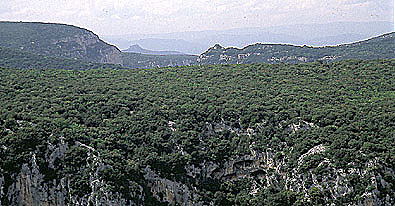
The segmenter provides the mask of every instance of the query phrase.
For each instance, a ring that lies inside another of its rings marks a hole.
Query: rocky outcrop
[[[102,54],[100,56],[101,58],[99,62],[102,63],[120,64],[122,64],[122,59],[120,53],[120,52],[117,48],[111,47],[109,48],[98,51]]]
[[[61,177],[48,180],[42,172],[43,168],[40,168],[37,163],[35,151],[31,153],[31,161],[22,165],[21,172],[11,175],[12,183],[6,188],[4,175],[0,174],[0,205],[11,205],[42,206],[53,206],[76,205],[82,206],[95,205],[111,205],[118,206],[135,205],[131,200],[127,200],[121,197],[120,193],[114,193],[106,189],[107,187],[106,182],[100,177],[99,172],[103,169],[110,166],[104,164],[100,158],[100,154],[93,148],[78,142],[72,147],[83,147],[87,152],[87,166],[80,168],[80,172],[89,173],[89,181],[90,191],[80,191],[84,195],[77,195],[71,186],[73,179],[73,174],[69,174]],[[57,146],[47,142],[48,148],[45,153],[45,157],[49,168],[55,169],[55,161],[63,158],[70,146],[62,140]]]
[[[256,151],[253,142],[250,148],[250,154],[238,157],[227,161],[222,164],[206,161],[198,165],[188,165],[184,168],[186,173],[186,177],[195,180],[208,180],[213,179],[223,181],[237,181],[243,179],[249,179],[253,182],[253,186],[250,190],[250,194],[255,195],[260,188],[268,188],[269,186],[280,187],[281,184],[286,190],[293,191],[304,195],[303,201],[308,202],[318,194],[327,194],[325,202],[333,202],[338,199],[346,197],[354,192],[356,186],[353,182],[353,178],[365,179],[370,182],[368,187],[365,188],[365,193],[361,195],[354,205],[391,205],[394,201],[394,197],[387,195],[383,198],[378,188],[383,188],[388,191],[395,192],[388,182],[383,178],[383,174],[394,174],[393,169],[388,167],[377,169],[384,164],[377,159],[373,159],[365,163],[365,167],[356,167],[351,161],[346,169],[336,167],[331,160],[326,154],[328,147],[321,144],[314,146],[299,156],[293,169],[286,169],[289,165],[289,161],[287,152],[293,152],[293,148],[284,144],[283,150],[279,151],[269,148],[264,151]],[[193,190],[190,186],[161,177],[150,168],[146,168],[146,173],[145,177],[148,181],[155,198],[163,202],[168,202],[173,205],[176,203],[182,205],[198,205],[202,204],[196,201],[199,192]],[[227,130],[238,135],[255,135],[253,129],[249,128],[245,130],[238,128],[232,128],[227,122],[222,119],[220,123],[206,123],[206,129],[207,135]],[[311,123],[300,119],[299,122],[290,124],[282,123],[278,127],[289,133],[293,133],[313,129],[319,127]],[[309,159],[318,159],[318,163],[311,167]],[[256,124],[258,131],[266,122]]]
[[[295,149],[282,142],[281,150],[269,148],[257,150],[255,142],[251,143],[249,153],[229,159],[221,163],[210,161],[204,161],[197,165],[187,164],[184,168],[185,176],[180,179],[174,179],[162,175],[148,165],[144,168],[141,183],[136,191],[128,196],[139,200],[139,204],[124,197],[121,191],[112,191],[100,172],[106,169],[113,170],[112,166],[105,164],[99,151],[92,147],[80,142],[66,143],[64,137],[60,137],[57,143],[46,142],[46,148],[44,152],[35,151],[30,153],[30,161],[23,164],[20,170],[8,177],[0,173],[0,205],[54,206],[71,205],[87,206],[92,205],[118,205],[122,206],[135,205],[141,205],[147,195],[164,204],[188,206],[207,204],[201,198],[201,192],[196,185],[206,181],[231,182],[247,179],[252,182],[252,187],[248,188],[249,194],[253,196],[258,194],[259,190],[271,187],[275,187],[295,192],[302,195],[304,204],[310,202],[315,198],[325,198],[324,202],[329,203],[351,195],[357,197],[351,205],[394,205],[394,196],[395,192],[385,175],[395,176],[393,168],[384,166],[385,164],[377,158],[371,159],[358,167],[352,161],[346,167],[338,168],[327,154],[329,147],[322,144],[313,146],[297,156],[292,167],[290,167],[290,157]],[[44,168],[38,162],[38,155],[42,154],[49,169],[59,169],[59,163],[73,147],[82,150],[85,155],[83,162],[74,173],[64,173],[63,175],[50,178],[43,172]],[[206,134],[210,135],[227,130],[240,136],[253,136],[257,135],[252,128],[243,129],[231,127],[228,122],[221,119],[220,123],[206,123]],[[300,119],[292,124],[283,122],[277,127],[289,133],[304,132],[318,127],[311,123]],[[73,187],[74,176],[81,173],[85,174],[88,178],[87,183],[88,187],[83,189]],[[356,195],[355,177],[368,183],[363,194]],[[169,131],[177,132],[176,123],[168,120]],[[261,121],[254,127],[257,132],[265,126],[265,122]],[[5,152],[9,148],[2,146],[0,151]],[[11,184],[7,183],[7,178],[11,178]],[[325,193],[325,197],[316,196]],[[382,194],[383,189],[388,194]],[[129,188],[134,184],[129,183]]]
[[[387,195],[383,198],[379,198],[381,194],[378,188],[384,188],[394,193],[395,191],[390,187],[390,183],[383,179],[382,174],[389,173],[394,175],[394,171],[390,168],[386,167],[380,170],[373,170],[381,164],[376,159],[365,163],[366,169],[353,167],[351,162],[349,169],[336,168],[329,159],[323,158],[317,167],[311,168],[306,171],[301,171],[301,168],[305,162],[305,158],[317,155],[323,155],[327,149],[322,145],[318,145],[301,155],[298,161],[297,167],[288,172],[285,168],[287,163],[286,155],[283,152],[284,158],[276,159],[275,156],[276,150],[268,149],[264,152],[250,154],[228,161],[221,165],[211,162],[206,162],[196,166],[191,165],[186,167],[187,175],[191,178],[216,179],[224,181],[235,181],[247,178],[253,181],[254,186],[260,188],[266,188],[270,186],[280,187],[278,185],[284,184],[285,189],[304,194],[304,201],[309,202],[313,197],[311,191],[315,190],[321,193],[325,192],[330,194],[325,201],[333,201],[343,197],[354,192],[354,186],[352,182],[352,178],[358,178],[370,180],[370,186],[365,189],[365,193],[361,195],[356,205],[391,205],[394,201],[394,197]],[[320,169],[324,170],[324,176],[317,171]],[[250,188],[252,194],[256,193],[255,188]]]
[[[145,172],[144,179],[148,182],[147,186],[151,188],[151,192],[156,199],[161,202],[167,202],[173,205],[177,204],[178,205],[186,206],[195,205],[203,205],[203,203],[196,200],[197,196],[196,191],[192,191],[187,185],[161,177],[154,171],[149,167],[145,168]]]
[[[79,34],[72,36],[65,37],[61,39],[55,39],[51,40],[51,44],[56,48],[61,49],[63,53],[59,53],[59,57],[73,58],[80,59],[86,61],[92,62],[101,63],[122,64],[121,53],[115,46],[109,45],[101,40],[100,40],[98,36],[93,33],[88,31],[84,31]],[[54,51],[46,53],[49,55]]]

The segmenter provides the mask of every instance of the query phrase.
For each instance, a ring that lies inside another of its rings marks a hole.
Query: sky
[[[278,25],[304,24],[338,22],[346,21],[351,22],[382,21],[394,22],[394,0],[0,0],[0,21],[34,21],[69,24],[89,29],[100,35],[142,34],[178,32],[187,31],[218,30],[248,27],[266,27]]]

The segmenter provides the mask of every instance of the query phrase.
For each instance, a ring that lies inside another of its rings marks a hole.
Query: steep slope
[[[278,63],[282,62],[291,63],[313,62],[318,60],[327,61],[338,61],[344,59],[386,59],[395,58],[395,41],[394,32],[392,32],[367,40],[354,43],[330,47],[319,47],[299,46],[275,44],[256,44],[245,47],[241,49],[233,48],[225,48],[217,44],[209,49],[204,53],[199,56],[198,60],[199,64],[235,64],[258,63]]]
[[[320,62],[294,65],[280,64],[224,65],[155,69],[66,71],[62,70],[32,70],[0,69],[0,184],[0,205],[206,205],[395,205],[395,132],[395,93],[394,88],[395,60],[348,60],[327,64]]]
[[[121,52],[115,47],[106,43],[99,39],[97,35],[88,30],[69,25],[46,23],[5,22],[0,22],[0,46],[2,47],[18,49],[32,53],[47,56],[53,56],[57,57],[78,59],[83,61],[101,63],[121,64],[122,62],[120,55]]]

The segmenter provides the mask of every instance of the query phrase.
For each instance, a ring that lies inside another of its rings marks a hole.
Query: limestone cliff
[[[48,168],[38,165],[36,154],[41,153],[38,151],[31,153],[31,161],[23,164],[19,173],[9,174],[0,174],[0,205],[15,205],[38,206],[52,206],[75,205],[85,206],[88,205],[112,205],[116,206],[133,205],[132,201],[123,199],[119,193],[113,193],[107,190],[105,181],[100,177],[99,172],[109,166],[102,163],[100,156],[93,148],[78,142],[71,147],[63,140],[56,146],[47,141],[47,149],[45,152],[46,161]],[[74,147],[80,148],[87,152],[86,164],[78,169],[78,173],[88,173],[89,177],[88,184],[90,189],[78,193],[72,185],[75,180],[73,176],[79,174],[69,174],[62,176],[50,178],[48,174],[44,174],[43,170],[48,171],[57,167],[55,162],[63,158],[68,150]]]
[[[208,202],[202,201],[202,194],[198,187],[204,182],[236,182],[244,179],[250,181],[251,185],[248,191],[251,196],[256,195],[259,188],[278,187],[284,187],[288,190],[304,194],[303,204],[307,204],[319,194],[327,194],[324,201],[329,202],[353,194],[356,186],[352,182],[354,178],[366,179],[369,183],[369,188],[365,188],[365,193],[354,201],[355,205],[391,205],[394,201],[394,196],[384,195],[377,188],[383,188],[394,193],[391,183],[382,178],[384,173],[394,175],[393,168],[380,166],[378,159],[372,159],[364,164],[363,168],[356,167],[352,161],[346,168],[338,168],[333,164],[331,159],[325,156],[326,147],[321,144],[311,148],[299,156],[294,168],[287,168],[288,157],[293,152],[293,148],[284,144],[281,150],[268,148],[264,151],[257,151],[254,141],[250,146],[250,153],[220,163],[205,161],[197,165],[189,164],[184,167],[185,175],[181,180],[164,177],[149,166],[144,169],[140,184],[126,183],[132,192],[127,197],[119,191],[114,192],[103,176],[103,171],[107,169],[112,170],[112,166],[105,163],[99,151],[92,147],[76,141],[71,144],[66,142],[64,137],[60,137],[56,144],[47,140],[45,151],[36,150],[30,153],[30,161],[23,164],[19,172],[11,174],[0,174],[0,205],[52,206],[75,205],[85,206],[92,205],[110,205],[119,206],[147,204],[143,200],[149,197],[153,200],[171,205],[180,205],[184,206],[197,205],[204,205]],[[224,120],[219,123],[206,123],[206,135],[227,130],[238,135],[255,135],[256,130],[250,129],[244,130],[233,128]],[[50,175],[50,170],[62,170],[67,162],[67,154],[77,150],[82,152],[81,164],[74,163],[75,172],[56,173],[61,175]],[[285,131],[291,133],[300,130],[308,130],[316,128],[314,124],[304,121],[295,124],[278,126]],[[79,183],[78,177],[81,173],[88,176],[86,187]],[[306,167],[307,162],[314,158],[318,160],[316,167]],[[169,128],[174,132],[175,122],[169,122]],[[43,156],[45,164],[38,163],[39,156]],[[8,148],[2,146],[0,153],[6,153]],[[175,152],[179,152],[180,148],[176,148]]]

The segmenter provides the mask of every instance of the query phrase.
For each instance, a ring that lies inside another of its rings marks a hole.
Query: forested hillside
[[[395,199],[395,132],[395,88],[394,84],[395,60],[349,60],[332,63],[224,65],[132,70],[101,69],[80,71],[64,70],[0,69],[0,201],[0,205],[52,204],[63,205],[273,205],[395,205]]]
[[[104,42],[96,35],[88,30],[69,25],[45,23],[7,22],[0,22],[0,53],[2,66],[12,68],[36,68],[40,69],[53,68],[66,68],[79,69],[77,64],[81,64],[81,69],[85,69],[92,63],[82,63],[86,62],[120,64],[128,68],[149,68],[196,65],[233,64],[266,63],[301,63],[318,61],[331,62],[347,59],[388,59],[395,58],[395,40],[394,33],[390,33],[364,41],[332,47],[316,47],[273,44],[253,44],[242,49],[232,48],[225,48],[219,45],[215,45],[199,56],[191,55],[156,55],[121,52],[115,47]],[[45,59],[38,61],[41,57]],[[144,51],[140,48],[140,52]]]
[[[19,49],[30,53],[43,55],[46,56],[68,58],[76,59],[88,62],[104,63],[121,64],[122,62],[120,55],[121,52],[114,46],[108,44],[99,39],[99,37],[90,31],[73,26],[60,24],[46,23],[14,22],[0,22],[0,47]]]
[[[337,46],[319,47],[299,46],[275,44],[254,44],[241,49],[233,48],[225,48],[219,45],[214,46],[200,56],[197,61],[201,64],[235,64],[258,63],[279,63],[283,62],[288,63],[301,63],[319,61],[332,62],[347,59],[385,59],[395,58],[395,39],[394,32],[370,39],[350,44],[346,44]]]
[[[319,61],[328,62],[333,62],[348,59],[360,59],[364,60],[373,59],[388,59],[395,58],[395,40],[394,33],[389,33],[377,37],[355,43],[336,46],[320,47],[300,46],[276,44],[256,44],[247,46],[241,49],[233,48],[225,48],[219,45],[215,45],[199,56],[189,55],[148,55],[129,53],[123,53],[122,57],[124,65],[130,68],[149,68],[175,66],[196,65],[234,64],[267,63],[302,63]]]

